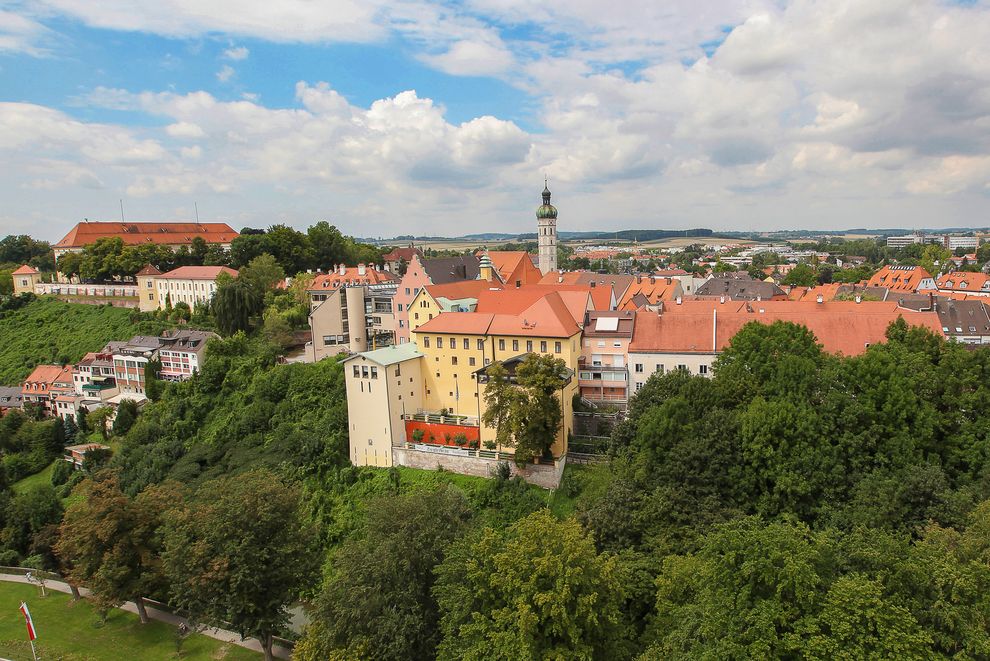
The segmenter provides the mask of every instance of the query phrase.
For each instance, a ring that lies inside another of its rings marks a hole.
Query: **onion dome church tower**
[[[543,203],[536,211],[538,225],[539,269],[544,275],[557,269],[557,231],[556,227],[557,211],[555,207],[550,204],[551,194],[545,179],[545,188],[542,194]]]

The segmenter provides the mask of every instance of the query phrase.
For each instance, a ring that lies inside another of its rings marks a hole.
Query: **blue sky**
[[[550,176],[563,230],[710,227],[718,229],[980,226],[990,224],[990,11],[986,2],[875,0],[865,3],[760,0],[695,2],[483,0],[452,2],[349,0],[265,2],[261,0],[14,0],[0,7],[0,155],[10,168],[0,179],[0,233],[26,231],[55,240],[79,218],[116,218],[121,200],[132,219],[188,219],[197,202],[202,216],[227,220],[237,227],[286,222],[301,227],[326,217],[356,235],[455,234],[493,229],[529,231],[544,175]]]

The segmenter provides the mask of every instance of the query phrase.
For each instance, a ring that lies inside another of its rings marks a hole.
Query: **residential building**
[[[314,362],[341,352],[357,353],[394,344],[396,335],[396,316],[394,312],[394,300],[398,281],[388,272],[365,268],[360,264],[353,274],[345,267],[341,267],[332,274],[318,276],[307,290],[310,298],[310,310],[309,321],[313,339],[307,346],[307,359]]]
[[[532,256],[524,251],[485,251],[491,261],[499,280],[507,287],[518,287],[524,285],[538,284],[541,280],[543,275],[533,262]]]
[[[629,393],[629,377],[627,357],[637,312],[633,310],[591,311],[586,314],[583,332],[581,354],[578,360],[578,381],[581,397],[594,403],[604,403],[625,407]]]
[[[696,289],[695,298],[700,299],[704,298],[723,299],[733,301],[754,301],[787,300],[787,294],[778,286],[774,283],[753,279],[747,276],[739,276],[735,277],[716,277],[710,279]]]
[[[79,444],[65,447],[64,452],[63,459],[72,464],[73,468],[77,470],[82,470],[87,453],[96,450],[111,450],[110,446],[97,443],[88,443],[84,444]]]
[[[169,381],[182,381],[190,378],[199,371],[204,361],[208,340],[220,337],[213,332],[194,330],[176,330],[167,333],[160,338],[158,357],[162,366],[158,376],[162,379]]]
[[[542,285],[584,285],[590,288],[595,302],[595,310],[608,310],[615,309],[629,287],[636,280],[636,276],[625,274],[603,274],[591,271],[559,271],[546,274],[538,283]]]
[[[980,272],[973,272],[955,271],[940,276],[936,281],[936,286],[939,292],[963,294],[979,297],[990,297],[990,275]]]
[[[426,259],[414,254],[407,264],[406,271],[397,287],[394,302],[396,321],[396,336],[398,344],[408,342],[410,338],[409,325],[409,309],[413,301],[422,289],[429,285],[440,285],[455,282],[476,280],[480,278],[480,258],[472,255],[448,258]]]
[[[417,256],[422,258],[423,252],[411,244],[407,247],[401,247],[395,248],[382,257],[385,269],[399,277],[403,275],[401,271],[403,263],[407,266]]]
[[[616,308],[620,310],[634,310],[656,306],[663,301],[674,301],[683,297],[684,291],[680,280],[673,278],[668,278],[649,276],[637,276],[635,281],[627,288]]]
[[[76,395],[93,395],[104,389],[115,388],[115,372],[113,360],[113,347],[108,346],[99,352],[89,352],[81,360],[72,367],[73,390]]]
[[[536,215],[538,222],[538,249],[539,271],[544,275],[557,269],[557,231],[556,227],[557,217],[557,210],[550,202],[552,197],[546,181],[542,195],[542,205],[537,208]]]
[[[349,433],[349,453],[351,462],[358,466],[394,466],[393,448],[407,442],[405,414],[419,412],[423,407],[423,380],[421,372],[424,366],[423,355],[412,342],[370,351],[357,353],[343,361],[347,398]]]
[[[938,316],[943,334],[948,338],[962,343],[979,345],[984,344],[990,344],[990,304],[981,299],[953,300],[938,298],[933,306]]]
[[[120,395],[136,401],[145,399],[145,370],[147,363],[157,357],[157,352],[163,344],[162,338],[151,336],[135,336],[126,342],[115,347],[113,355],[114,367],[114,376]]]
[[[22,265],[12,273],[13,283],[13,291],[15,294],[28,293],[26,292],[34,293],[37,284],[41,283],[41,273],[36,269],[28,265]]]
[[[501,290],[501,285],[497,280],[491,281],[481,279],[456,282],[439,285],[429,285],[422,288],[407,308],[409,332],[444,312],[473,312],[477,311],[478,299],[484,290]]]
[[[141,311],[149,312],[159,309],[159,302],[156,282],[156,278],[162,276],[162,272],[157,268],[152,265],[148,264],[135,275],[139,307]]]
[[[183,266],[163,274],[153,277],[159,310],[165,308],[169,302],[173,307],[180,302],[186,303],[191,309],[198,305],[209,305],[217,288],[217,279],[223,273],[233,278],[237,277],[238,271],[225,266]],[[143,286],[150,276],[142,276],[139,287]]]
[[[919,266],[909,266],[889,265],[883,267],[874,274],[866,284],[867,287],[885,287],[893,292],[902,293],[911,293],[923,290],[936,289],[935,279],[923,268]]]
[[[714,361],[740,329],[750,322],[770,324],[776,321],[785,321],[804,325],[812,331],[825,351],[850,356],[862,354],[872,344],[885,341],[887,328],[900,317],[909,323],[939,333],[941,326],[937,315],[930,311],[916,311],[899,306],[895,301],[849,301],[819,302],[771,301],[739,302],[712,300],[700,300],[667,307],[657,314],[641,313],[637,315],[629,351],[630,375],[634,392],[639,390],[652,374],[682,369],[696,375],[711,376]]]
[[[55,398],[60,395],[72,395],[74,392],[71,367],[56,365],[38,365],[31,373],[22,384],[21,391],[23,403],[38,403],[50,414],[54,415],[56,411]]]
[[[0,418],[12,409],[21,409],[23,406],[23,396],[21,387],[14,387],[0,386]]]
[[[197,223],[173,222],[96,222],[84,221],[76,225],[59,241],[52,246],[56,260],[68,252],[81,252],[85,246],[92,244],[102,238],[118,238],[127,246],[154,244],[167,246],[174,250],[182,246],[191,247],[195,238],[200,238],[209,245],[218,245],[226,250],[230,250],[230,243],[239,235],[228,224],[217,222]]]

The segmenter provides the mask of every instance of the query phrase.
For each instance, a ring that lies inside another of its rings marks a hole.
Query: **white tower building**
[[[538,222],[539,269],[544,274],[557,269],[557,231],[556,227],[557,211],[555,207],[550,204],[551,194],[545,181],[545,188],[542,194],[543,203],[536,211]]]

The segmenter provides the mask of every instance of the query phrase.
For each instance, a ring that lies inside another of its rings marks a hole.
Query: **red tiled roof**
[[[618,310],[634,310],[638,307],[632,299],[641,293],[652,305],[662,300],[671,300],[682,293],[680,281],[666,278],[655,279],[651,278],[646,278],[638,282],[631,283],[616,306]]]
[[[489,251],[488,255],[500,277],[507,285],[514,286],[517,280],[523,285],[538,284],[543,276],[539,270],[534,264],[531,256],[526,251]]]
[[[552,291],[545,294],[517,313],[465,312],[448,312],[442,313],[415,329],[413,333],[437,333],[489,335],[511,335],[541,337],[569,337],[578,332],[579,328],[571,311],[559,292]]]
[[[767,324],[779,321],[798,323],[810,329],[827,352],[856,355],[864,352],[868,344],[883,342],[889,324],[902,316],[909,324],[925,327],[941,335],[941,327],[937,315],[931,312],[917,312],[898,308],[897,302],[832,302],[828,303],[781,301],[743,302],[692,301],[681,306],[670,306],[661,315],[645,313],[637,315],[630,352],[671,353],[712,353],[714,338],[716,351],[722,351],[745,324],[754,321]],[[716,330],[713,338],[713,322]]]
[[[161,275],[162,273],[159,269],[150,264],[148,264],[138,272],[137,272],[136,276],[157,275]]]
[[[396,261],[403,260],[410,261],[414,255],[422,256],[422,252],[419,248],[413,247],[398,247],[383,256],[383,261]]]
[[[920,267],[884,266],[871,277],[866,286],[873,287],[884,287],[897,292],[916,292],[920,287],[922,280],[932,277],[925,269]]]
[[[166,245],[189,245],[196,236],[200,237],[208,243],[228,244],[239,235],[228,224],[216,222],[197,223],[149,222],[112,222],[80,222],[62,239],[52,247],[57,248],[79,248],[93,243],[102,238],[120,237],[126,245],[138,245],[147,243]]]
[[[436,285],[428,285],[424,288],[436,299],[441,297],[451,300],[470,298],[478,298],[481,292],[493,289],[499,290],[502,286],[500,282],[494,281],[490,282],[486,280],[465,280]]]
[[[330,273],[318,274],[306,291],[320,291],[338,288],[345,285],[382,284],[392,282],[398,282],[399,278],[388,271],[378,270],[371,266],[366,266],[363,274],[359,274],[358,267],[345,267],[342,275],[339,268]]]
[[[238,277],[238,271],[225,266],[184,266],[160,275],[162,279],[168,279],[215,280],[222,273],[226,273],[233,277]]]
[[[39,273],[39,271],[28,265],[23,265],[14,271],[13,271],[12,275],[30,275]]]
[[[984,273],[970,272],[961,272],[957,271],[943,275],[937,279],[937,286],[939,290],[948,290],[954,292],[977,293],[990,293],[990,275]]]

